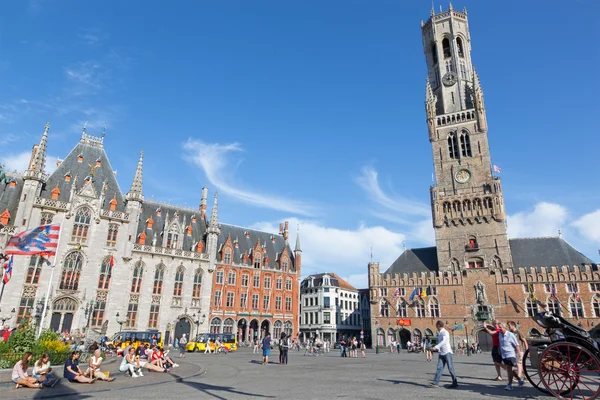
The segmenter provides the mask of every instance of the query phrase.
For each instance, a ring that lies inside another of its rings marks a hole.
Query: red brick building
[[[289,335],[295,335],[299,327],[299,285],[301,270],[301,253],[299,235],[293,252],[288,241],[288,221],[280,225],[280,233],[276,235],[230,225],[221,225],[220,231],[216,266],[213,276],[210,315],[210,331],[214,333],[235,333],[240,341],[251,340],[256,337],[263,337],[267,331],[277,338],[284,332]]]

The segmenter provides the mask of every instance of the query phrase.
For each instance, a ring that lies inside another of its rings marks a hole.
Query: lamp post
[[[126,322],[127,321],[121,320],[119,320],[119,312],[117,312],[116,317],[116,321],[120,326],[119,334],[120,332],[121,334],[122,328],[122,324]]]
[[[202,319],[200,322],[200,318],[199,314],[198,316],[194,313],[192,316],[194,320],[194,323],[196,327],[196,335],[198,335],[199,327],[199,325],[204,323],[206,316],[205,314],[202,315]]]
[[[464,322],[464,326],[466,338],[467,354],[469,357],[471,354],[469,343],[469,337],[467,325],[467,318],[465,317],[463,321]]]
[[[378,322],[376,319],[375,322],[376,330],[375,328],[376,334],[376,354],[380,353],[379,352],[379,335],[378,326]]]
[[[86,307],[84,313],[87,319],[86,326],[86,336],[90,323],[91,317],[93,313],[94,309],[94,301],[92,298],[89,303],[86,303]]]
[[[44,308],[45,301],[43,298],[38,301],[36,305],[34,317],[36,321],[36,325],[41,331],[40,322],[42,315],[47,311]]]
[[[0,317],[0,319],[2,322],[2,327],[3,327],[6,321],[11,319],[14,315],[16,312],[15,308],[13,308],[10,312],[10,316],[5,317],[3,316]],[[0,311],[1,313],[1,308]]]

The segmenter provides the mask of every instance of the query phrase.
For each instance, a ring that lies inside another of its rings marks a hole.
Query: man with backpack
[[[279,359],[280,364],[288,365],[288,351],[291,344],[290,339],[285,333],[281,333],[281,338],[279,343],[280,355],[280,361]]]

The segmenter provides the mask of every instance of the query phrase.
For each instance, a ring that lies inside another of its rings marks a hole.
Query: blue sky
[[[52,1],[34,0],[4,4],[0,21],[0,163],[23,170],[32,144],[38,141],[46,121],[51,120],[49,155],[63,158],[78,140],[85,120],[90,133],[100,134],[106,123],[105,146],[124,193],[128,190],[141,148],[145,151],[144,196],[196,208],[203,185],[220,192],[219,217],[224,222],[276,231],[280,221],[289,220],[293,229],[300,225],[306,274],[330,269],[359,286],[366,286],[366,267],[371,251],[384,270],[404,248],[433,244],[428,195],[432,166],[423,102],[426,72],[419,23],[430,15],[431,1],[251,1]],[[511,237],[556,235],[560,227],[565,239],[596,261],[600,244],[600,191],[597,156],[600,145],[595,117],[600,109],[597,42],[600,30],[594,17],[600,10],[600,2],[591,1],[552,1],[454,2],[454,8],[468,7],[474,61],[485,92],[493,162],[501,167]]]

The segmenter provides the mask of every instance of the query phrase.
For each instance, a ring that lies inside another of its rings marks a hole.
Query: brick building
[[[283,331],[288,335],[295,335],[298,329],[299,295],[299,285],[301,269],[301,257],[300,238],[298,234],[293,252],[288,242],[288,221],[280,227],[278,235],[232,226],[222,226],[217,257],[217,265],[213,278],[212,301],[210,315],[210,331],[214,333],[236,333],[239,341],[251,340],[257,337],[262,338],[268,331],[274,337],[279,337]]]
[[[489,337],[482,329],[484,321],[494,319],[517,321],[524,333],[536,334],[537,325],[529,317],[541,310],[559,312],[590,330],[600,318],[600,274],[596,265],[560,237],[508,239],[506,228],[506,215],[499,170],[492,166],[488,138],[488,128],[482,87],[471,60],[471,42],[466,10],[458,11],[450,6],[449,10],[438,13],[432,10],[429,20],[421,23],[424,49],[428,71],[425,106],[428,135],[432,150],[436,183],[429,188],[436,247],[405,250],[383,274],[376,263],[368,264],[371,308],[371,329],[378,345],[386,345],[393,336],[405,344],[408,340],[418,341],[425,335],[434,333],[436,320],[441,319],[455,326],[454,339],[477,339],[485,350],[489,344]]]

